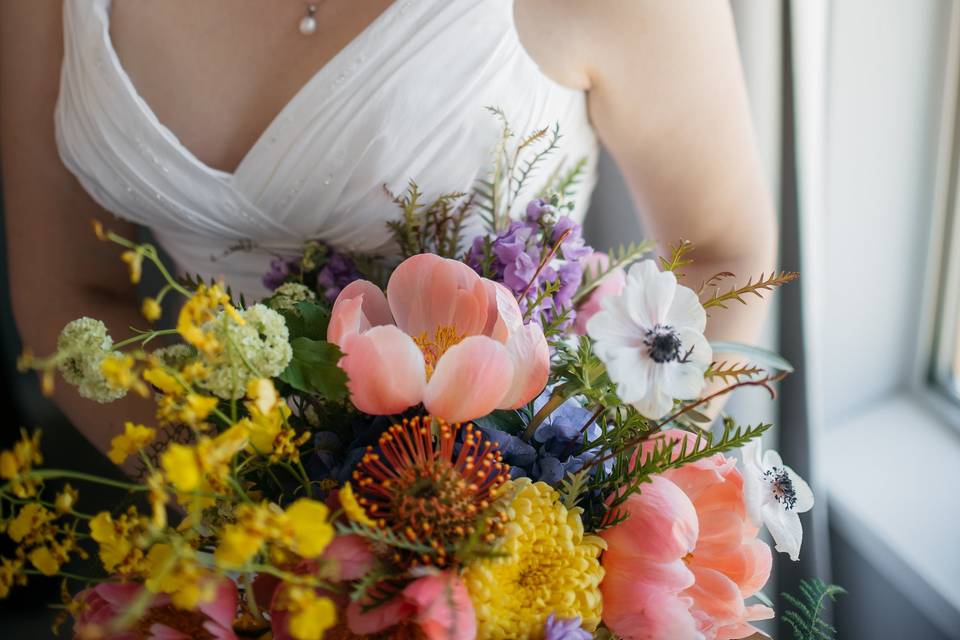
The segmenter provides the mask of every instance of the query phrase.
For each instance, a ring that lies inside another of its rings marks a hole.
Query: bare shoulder
[[[514,12],[517,30],[524,46],[545,72],[559,82],[575,88],[590,89],[607,74],[628,71],[625,66],[633,67],[632,72],[642,71],[634,66],[637,62],[663,62],[662,56],[683,55],[683,50],[696,50],[705,37],[708,41],[712,34],[728,31],[732,20],[728,0],[560,0],[515,0]]]
[[[517,31],[522,44],[529,54],[545,73],[559,83],[575,89],[585,90],[589,88],[589,76],[587,72],[586,57],[582,50],[582,42],[586,40],[580,15],[583,3],[576,0],[514,0],[514,17]]]

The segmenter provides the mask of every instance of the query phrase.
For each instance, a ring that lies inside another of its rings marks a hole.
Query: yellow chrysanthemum
[[[503,489],[515,496],[507,510],[509,517],[500,551],[507,557],[473,563],[465,572],[464,578],[477,614],[479,640],[506,640],[519,637],[533,639],[542,638],[544,624],[550,613],[561,619],[580,617],[585,628],[592,631],[600,622],[602,602],[599,586],[604,574],[598,558],[605,545],[599,537],[584,534],[580,509],[568,509],[561,503],[559,494],[544,482],[533,483],[526,478],[509,482]]]
[[[375,527],[376,523],[370,518],[357,500],[350,483],[346,483],[339,491],[339,495],[341,506],[349,519],[354,522],[369,527]]]
[[[111,442],[111,448],[107,455],[114,464],[120,465],[130,456],[135,454],[155,440],[156,433],[154,429],[126,421],[123,433],[113,438]]]

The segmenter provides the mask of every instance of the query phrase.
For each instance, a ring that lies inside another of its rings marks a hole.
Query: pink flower
[[[351,602],[347,610],[347,618],[350,632],[360,635],[376,634],[402,623],[409,622],[415,624],[428,640],[446,640],[451,637],[460,640],[474,640],[477,632],[475,611],[465,586],[455,573],[449,571],[422,577],[408,584],[401,593],[388,602],[365,612],[357,601]]]
[[[586,325],[590,318],[602,309],[602,300],[607,297],[620,295],[625,286],[626,278],[623,269],[617,268],[604,278],[577,307],[577,314],[574,325],[574,331],[579,335],[586,335]],[[586,275],[594,275],[606,271],[609,267],[610,260],[608,254],[601,252],[594,252],[583,259]]]
[[[83,604],[75,625],[77,638],[89,633],[101,640],[189,640],[205,633],[216,640],[237,640],[232,627],[237,608],[237,588],[231,580],[224,579],[218,584],[216,594],[212,601],[200,605],[196,611],[184,611],[173,607],[167,595],[154,595],[149,606],[134,628],[124,632],[107,635],[110,623],[123,613],[142,594],[143,586],[137,583],[103,583],[79,593],[75,598]]]
[[[372,569],[374,562],[374,557],[369,545],[364,539],[357,535],[342,535],[334,538],[324,551],[322,559],[327,562],[333,567],[331,579],[338,582],[343,581],[357,580],[365,575]]]
[[[772,617],[774,611],[762,605],[745,606],[744,599],[756,594],[768,580],[773,559],[769,547],[757,538],[758,529],[747,516],[742,478],[733,459],[718,455],[667,471],[643,487],[640,495],[631,496],[625,505],[632,517],[602,534],[609,546],[603,561],[607,573],[602,587],[605,601],[604,619],[613,631],[626,639],[729,640],[744,638],[757,632],[750,622]],[[696,436],[672,429],[646,442],[642,455],[647,455],[664,439],[678,449],[685,439],[693,447]],[[695,517],[692,539],[690,515]]]
[[[355,281],[342,290],[335,303],[326,338],[339,346],[345,355],[338,364],[348,374],[351,400],[358,409],[372,415],[396,414],[422,402],[432,415],[453,422],[464,422],[487,414],[495,409],[518,408],[533,399],[545,386],[549,372],[549,351],[541,328],[535,324],[524,325],[516,299],[504,286],[480,277],[464,263],[423,253],[403,261],[392,274],[385,293],[368,281]]]
[[[476,637],[477,627],[475,611],[465,585],[456,574],[450,571],[417,579],[404,589],[403,597],[415,607],[414,619],[428,640],[445,640],[451,638],[462,640],[472,640]]]

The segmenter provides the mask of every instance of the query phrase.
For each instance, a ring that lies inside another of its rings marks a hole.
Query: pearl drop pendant
[[[314,4],[308,5],[308,15],[301,19],[299,26],[300,33],[305,36],[309,36],[316,33],[318,25],[315,16],[318,7]]]

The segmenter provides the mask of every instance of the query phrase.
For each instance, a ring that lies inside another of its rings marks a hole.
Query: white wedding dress
[[[560,151],[549,158],[538,174],[544,179],[560,164],[588,158],[586,176],[578,194],[576,215],[583,216],[594,182],[598,144],[588,121],[585,94],[560,86],[546,77],[523,49],[513,24],[513,0],[398,0],[311,78],[272,121],[232,174],[216,170],[199,161],[153,113],[122,68],[109,36],[110,0],[64,0],[64,55],[59,98],[55,114],[57,141],[62,160],[99,204],[117,216],[148,227],[182,272],[225,279],[236,290],[256,299],[266,293],[260,281],[273,255],[296,255],[306,239],[318,239],[349,251],[383,251],[390,242],[385,223],[399,214],[383,187],[400,194],[412,178],[430,195],[468,189],[487,168],[501,128],[485,106],[501,106],[515,130],[522,133],[559,123],[563,134]],[[526,196],[532,197],[540,182],[534,179]]]

